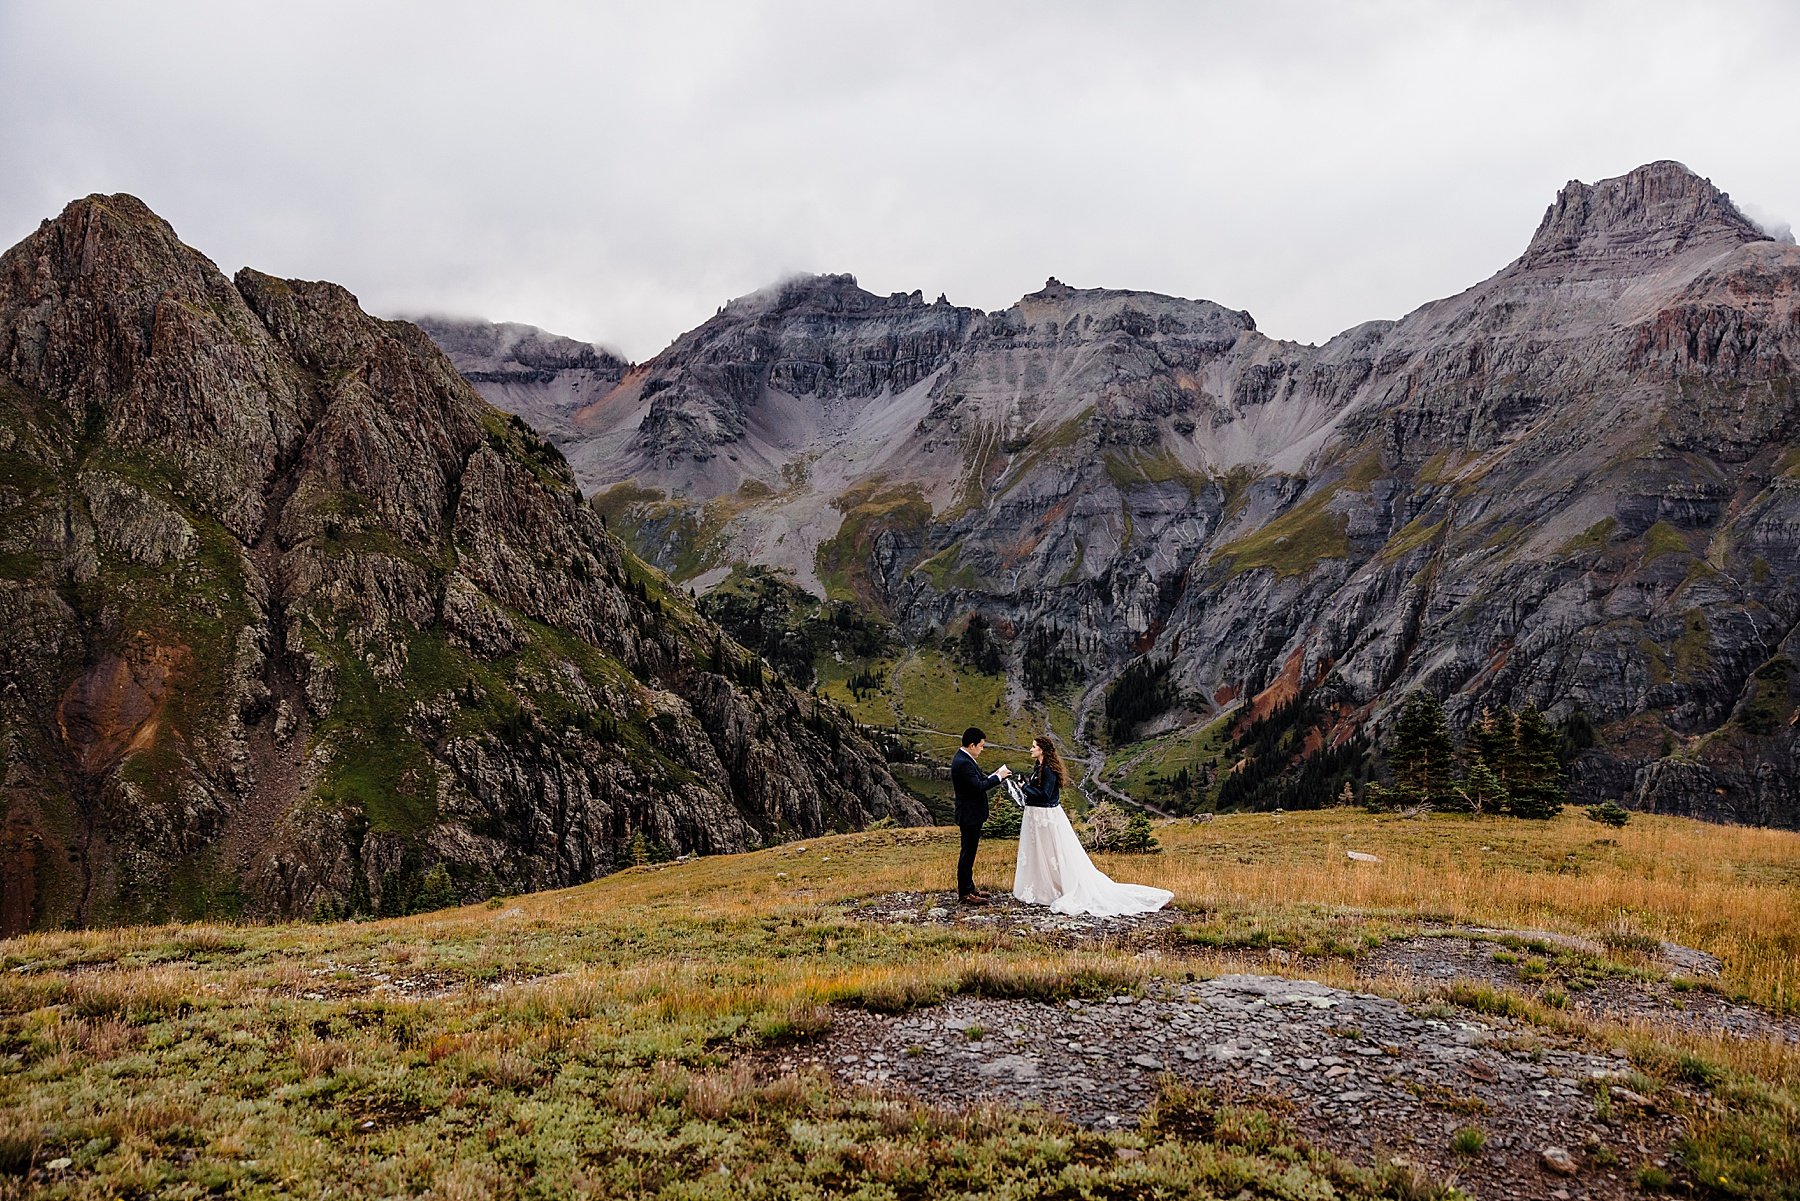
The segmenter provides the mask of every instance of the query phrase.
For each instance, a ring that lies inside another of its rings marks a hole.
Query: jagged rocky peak
[[[465,376],[478,383],[485,377],[505,377],[578,369],[611,372],[615,379],[631,367],[627,360],[609,349],[525,324],[433,315],[405,318],[424,330]]]
[[[920,289],[907,293],[895,292],[883,297],[862,289],[854,275],[848,272],[790,276],[769,286],[728,301],[719,313],[741,319],[751,317],[786,317],[802,312],[825,314],[865,314],[904,308],[953,308],[942,293],[932,305],[925,304]]]
[[[1744,215],[1726,194],[1679,162],[1661,159],[1626,174],[1589,185],[1575,179],[1565,186],[1547,211],[1521,261],[1526,266],[1566,264],[1630,263],[1663,257],[1715,241],[1724,246],[1771,239],[1769,235]]]
[[[216,268],[206,258],[182,244],[171,226],[137,197],[123,193],[111,195],[95,194],[70,202],[58,216],[43,221],[36,232],[7,255],[12,271],[29,264],[40,286],[83,278],[91,290],[140,291],[154,284],[173,284],[182,279],[204,289]],[[123,256],[117,251],[129,245],[131,253]]]
[[[720,312],[643,366],[638,395],[649,402],[637,430],[632,465],[711,461],[717,447],[742,439],[767,392],[824,400],[861,399],[904,392],[942,367],[967,338],[978,311],[944,303],[926,304],[918,291],[881,297],[859,288],[853,275],[800,276],[729,302]],[[817,422],[819,414],[770,416],[772,424],[761,434],[783,445]]]
[[[238,291],[205,256],[182,244],[171,227],[135,196],[93,195],[75,201],[0,258],[0,375],[59,406],[70,420],[109,437],[162,446],[196,491],[204,494],[234,533],[245,537],[262,526],[264,504],[259,485],[303,420],[303,402],[266,349],[266,335]]]
[[[1216,303],[1136,290],[1073,287],[1052,276],[1041,290],[1026,295],[1008,310],[990,315],[981,333],[1006,337],[1027,334],[1097,341],[1121,335],[1137,338],[1165,337],[1187,342],[1198,341],[1220,348],[1231,346],[1240,334],[1257,329],[1249,312],[1229,309]]]

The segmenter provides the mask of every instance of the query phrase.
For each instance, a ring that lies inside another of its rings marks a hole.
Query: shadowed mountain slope
[[[470,897],[590,880],[639,855],[737,850],[788,834],[855,828],[872,818],[923,819],[876,752],[837,711],[772,679],[620,546],[582,499],[561,456],[520,421],[491,409],[415,326],[372,319],[337,285],[275,279],[247,269],[228,279],[132,196],[80,200],[0,258],[0,770],[7,932],[50,923],[223,913],[406,912],[430,889]]]

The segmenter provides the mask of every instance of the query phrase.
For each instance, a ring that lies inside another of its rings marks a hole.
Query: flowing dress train
[[[1058,914],[1110,917],[1142,914],[1160,909],[1173,899],[1173,892],[1163,889],[1114,881],[1094,865],[1061,806],[1023,805],[1013,896],[1026,904],[1047,905]]]

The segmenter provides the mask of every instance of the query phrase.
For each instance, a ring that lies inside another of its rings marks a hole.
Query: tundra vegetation
[[[1078,1130],[1049,1112],[934,1109],[929,1100],[848,1089],[823,1078],[760,1073],[759,1054],[784,1042],[825,1038],[846,1008],[914,1008],[963,994],[1061,1001],[1138,989],[1153,975],[1282,970],[1275,952],[1326,982],[1352,983],[1357,959],[1388,940],[1450,923],[1590,935],[1608,949],[1583,970],[1651,972],[1645,949],[1666,938],[1718,955],[1724,972],[1710,987],[1788,1015],[1800,1011],[1800,835],[1644,815],[1605,831],[1576,812],[1526,823],[1479,812],[1406,817],[1341,809],[1161,823],[1162,854],[1100,865],[1178,894],[1177,952],[1155,961],[1113,944],[1071,949],[1032,933],[873,923],[854,916],[858,898],[940,887],[955,850],[953,831],[889,829],[623,871],[593,884],[406,918],[276,926],[183,925],[32,934],[0,944],[0,1183],[4,1196],[573,1196],[1230,1196],[1453,1197],[1451,1186],[1388,1163],[1350,1163],[1302,1137],[1276,1107],[1171,1081],[1139,1125],[1106,1132]],[[1546,1000],[1563,967],[1546,955],[1544,991],[1444,984],[1386,985],[1411,1001],[1490,1013],[1625,1052],[1650,1089],[1662,1081],[1704,1081],[1716,1102],[1681,1113],[1687,1135],[1667,1165],[1623,1163],[1625,1177],[1706,1197],[1788,1199],[1800,1174],[1800,1053],[1778,1041],[1706,1034],[1680,1018],[1624,1024],[1588,1019]],[[1346,845],[1378,851],[1380,863],[1347,861]],[[1483,1140],[1471,1132],[1458,1144],[1475,1157]]]

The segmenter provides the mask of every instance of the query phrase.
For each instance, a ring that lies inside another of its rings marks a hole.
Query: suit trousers
[[[957,869],[957,884],[959,896],[966,896],[974,892],[973,869],[983,824],[961,824],[961,846]]]

